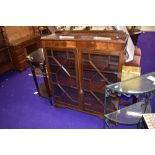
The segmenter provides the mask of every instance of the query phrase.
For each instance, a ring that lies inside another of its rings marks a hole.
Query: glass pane
[[[47,51],[48,55],[48,58],[50,66],[49,67],[51,71],[53,85],[54,91],[54,98],[55,102],[57,102],[65,104],[69,104],[73,105],[78,106],[79,102],[78,95],[78,86],[76,76],[75,57],[75,55],[74,50],[70,50],[56,49],[54,50],[49,50]]]
[[[107,89],[115,90],[113,91],[118,92],[126,94],[142,94],[147,92],[154,91],[155,89],[155,72],[153,72],[142,76],[140,76],[127,80],[113,84],[106,86],[109,88]]]
[[[82,54],[83,74],[83,80],[84,98],[84,106],[85,110],[94,111],[102,113],[104,112],[104,106],[103,108],[104,102],[104,94],[105,86],[109,84],[117,82],[117,74],[111,70],[110,66],[110,59],[112,59],[111,61],[117,61],[116,68],[115,66],[115,70],[118,70],[118,58],[113,56],[112,58],[110,56],[101,54],[84,53]],[[113,105],[109,108],[113,109],[115,108]]]
[[[138,124],[138,123],[142,117],[142,115],[144,112],[146,105],[144,102],[138,102],[138,103],[131,105],[127,107],[105,115],[106,118],[112,121],[122,124],[127,124],[131,125]],[[149,113],[151,112],[151,108],[149,104],[147,107],[147,108],[146,112]]]

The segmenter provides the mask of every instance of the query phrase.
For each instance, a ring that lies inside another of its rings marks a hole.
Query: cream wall
[[[155,26],[141,26],[141,30],[144,31],[155,31]]]
[[[143,31],[155,31],[155,26],[136,26],[137,28],[142,30]],[[93,26],[92,29],[101,30],[105,29],[105,26]],[[129,27],[130,27],[130,26],[129,25]]]

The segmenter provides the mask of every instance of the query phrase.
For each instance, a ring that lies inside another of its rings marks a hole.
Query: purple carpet
[[[53,128],[51,129],[64,128],[68,129],[77,128],[75,129],[83,128],[83,129],[87,128],[89,129],[94,128],[98,129],[99,128],[103,128],[103,121],[100,119],[91,115],[90,115],[72,110],[63,108],[56,108],[52,107],[47,99],[38,96],[38,94],[34,94],[35,90],[35,88],[32,77],[27,75],[30,73],[30,69],[28,69],[21,73],[15,72],[10,72],[2,76],[1,75],[0,92],[0,128],[14,128],[18,129],[27,128],[34,129],[39,128],[43,129],[44,128]]]
[[[145,74],[151,72],[155,72],[155,32],[145,32],[141,34],[138,41],[138,47],[140,47],[142,52],[141,64],[142,74]],[[155,95],[154,98],[152,100],[151,104],[152,108],[152,112],[154,112],[155,114]]]
[[[102,129],[104,126],[103,120],[97,117],[91,115],[76,111],[68,109],[51,107],[49,102],[47,99],[40,97],[34,93],[36,91],[35,88],[32,77],[27,75],[30,73],[30,68],[21,73],[13,71],[2,75],[0,75],[0,128],[7,129],[66,129]],[[144,33],[139,37],[138,44],[142,51],[142,58],[141,62],[142,70],[142,74],[150,72],[155,71],[155,32],[148,32]],[[155,112],[155,99],[153,99],[152,106],[153,112]],[[129,128],[129,126],[119,126],[119,128]],[[135,128],[135,126],[131,126],[130,128]]]

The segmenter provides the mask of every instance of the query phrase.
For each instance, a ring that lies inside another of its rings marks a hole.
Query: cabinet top
[[[94,30],[84,31],[78,30],[80,31],[60,31],[50,35],[44,36],[40,39],[45,40],[64,40],[81,41],[95,41],[112,42],[125,43],[127,40],[128,36],[125,32],[121,31],[115,31],[111,30],[107,31],[108,30],[102,31],[98,31]]]

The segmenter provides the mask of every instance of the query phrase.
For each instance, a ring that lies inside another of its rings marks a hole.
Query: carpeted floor
[[[12,71],[2,75],[0,75],[0,128],[4,128],[13,129],[11,128],[20,129],[50,129],[102,129],[104,124],[103,120],[97,117],[80,112],[68,109],[58,108],[51,107],[49,102],[47,99],[39,97],[35,92],[36,92],[32,77],[28,75],[30,72],[30,68],[21,73]],[[155,70],[155,32],[148,32],[142,34],[139,38],[138,45],[142,51],[142,62],[141,60],[142,72],[144,74]],[[153,112],[155,112],[155,97],[152,103]],[[119,128],[129,128],[125,126],[119,126]],[[130,126],[130,128],[136,128],[134,126]]]
[[[142,52],[141,64],[142,74],[145,74],[151,72],[155,72],[155,32],[145,32],[141,34],[138,41],[138,47],[140,47]],[[152,100],[151,107],[152,105],[152,112],[154,112],[155,114],[155,96]]]
[[[21,73],[15,72],[11,72],[2,76],[3,80],[0,87],[0,128],[101,128],[103,127],[103,123],[99,118],[79,112],[67,109],[64,109],[51,107],[49,101],[46,99],[38,96],[38,94],[35,94],[35,88],[32,77],[27,75],[30,73],[30,69],[27,69],[27,70]]]

